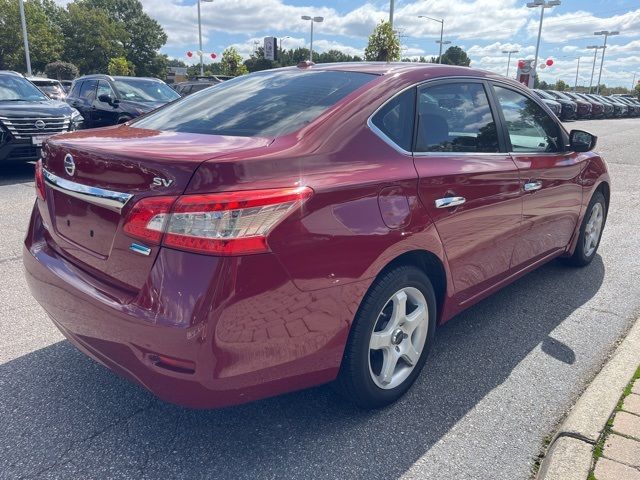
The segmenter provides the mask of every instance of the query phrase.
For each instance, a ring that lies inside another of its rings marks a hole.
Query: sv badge
[[[154,177],[153,179],[152,186],[156,186],[160,187],[161,186],[168,187],[172,185],[174,181],[175,180],[169,179],[167,179],[159,177]]]

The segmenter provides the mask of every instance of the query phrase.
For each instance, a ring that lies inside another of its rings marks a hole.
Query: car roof
[[[310,64],[303,62],[297,66],[287,68],[301,68],[313,70],[338,71],[360,72],[381,75],[387,75],[401,72],[422,70],[426,71],[430,69],[451,69],[451,71],[459,71],[463,70],[467,73],[473,73],[484,74],[489,72],[469,67],[457,66],[431,63],[417,62],[342,62],[315,64]]]
[[[96,79],[119,80],[148,80],[153,81],[162,82],[160,79],[152,77],[145,77],[123,76],[113,76],[105,74],[89,74],[80,77],[74,80],[74,81],[90,79]]]

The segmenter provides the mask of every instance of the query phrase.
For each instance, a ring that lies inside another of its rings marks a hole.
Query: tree
[[[44,70],[47,77],[50,78],[60,80],[72,80],[79,75],[79,71],[76,65],[66,62],[59,61],[55,61],[46,65]]]
[[[470,60],[468,56],[465,51],[461,48],[457,46],[453,46],[448,48],[442,56],[442,61],[440,62],[436,59],[435,63],[439,63],[451,65],[470,66]]]
[[[166,72],[166,63],[158,56],[157,52],[167,41],[167,36],[160,24],[145,13],[139,0],[76,0],[88,7],[105,12],[112,22],[119,26],[122,33],[118,39],[124,53],[124,57],[135,66],[136,73],[141,76],[164,76]]]
[[[374,29],[372,33],[369,37],[367,46],[365,50],[365,60],[372,61],[400,61],[400,43],[398,35],[392,28],[390,23],[386,21],[381,21]]]
[[[82,1],[77,1],[68,5],[68,14],[62,28],[65,38],[65,59],[77,65],[82,73],[103,73],[107,71],[110,58],[124,56],[124,49],[120,41],[126,34],[122,26],[115,23],[104,10],[89,7]]]
[[[634,90],[636,95],[637,95],[638,99],[640,99],[640,80],[636,85]]]
[[[235,48],[236,47],[229,47],[223,52],[221,62],[222,72],[224,75],[237,76],[249,73],[248,72],[247,68],[242,62],[242,58]]]
[[[24,3],[29,40],[31,65],[34,72],[42,72],[48,63],[60,59],[63,52],[64,41],[61,29],[48,18],[47,9],[59,11],[59,8],[47,0],[33,0]],[[26,66],[18,2],[14,0],[0,0],[0,69],[16,70],[26,72]]]
[[[557,80],[556,85],[555,83],[554,89],[558,91],[563,91],[570,90],[570,86],[562,80]]]
[[[135,70],[133,65],[124,57],[114,57],[109,60],[108,65],[108,71],[109,75],[118,76],[130,76],[134,75]]]

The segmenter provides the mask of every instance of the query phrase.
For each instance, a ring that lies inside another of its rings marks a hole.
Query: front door
[[[522,207],[521,180],[515,163],[506,151],[503,134],[497,127],[487,91],[490,86],[482,81],[462,80],[450,80],[429,83],[420,87],[418,95],[418,122],[414,153],[414,159],[419,178],[419,194],[435,225],[443,243],[450,269],[458,302],[463,304],[477,296],[509,274],[511,259],[521,223]]]
[[[566,248],[576,228],[582,204],[582,189],[579,178],[589,156],[565,150],[565,139],[560,126],[533,98],[513,89],[495,84],[493,88],[507,130],[509,150],[523,180],[523,221],[521,233],[513,254],[513,266],[517,267],[543,258]]]

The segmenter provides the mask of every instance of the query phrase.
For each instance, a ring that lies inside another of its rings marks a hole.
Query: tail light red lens
[[[171,206],[175,203],[177,197],[169,196],[158,196],[145,198],[136,203],[126,218],[124,225],[124,231],[131,236],[153,244],[160,244],[169,215],[171,210]]]
[[[36,192],[39,198],[45,201],[45,189],[43,171],[42,160],[37,160],[35,167],[35,184]]]
[[[267,237],[274,227],[295,210],[299,208],[312,196],[313,192],[308,186],[291,188],[256,190],[197,195],[189,195],[178,197],[152,197],[142,200],[136,204],[127,218],[124,229],[129,235],[158,244],[161,239],[163,245],[174,248],[202,253],[222,255],[233,255],[257,253],[268,251]]]

